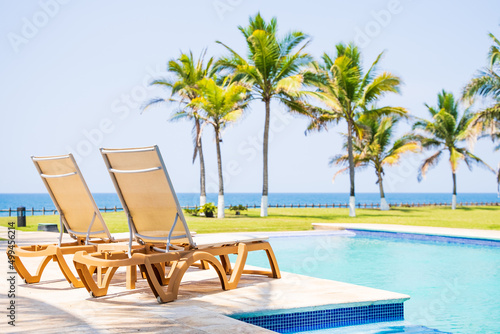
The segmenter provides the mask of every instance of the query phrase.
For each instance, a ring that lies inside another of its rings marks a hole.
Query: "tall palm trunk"
[[[378,169],[376,171],[378,179],[379,188],[381,200],[380,204],[380,208],[382,211],[386,211],[389,210],[389,206],[385,198],[385,195],[383,187],[383,182],[382,171]]]
[[[456,175],[455,171],[452,172],[453,186],[452,204],[452,208],[453,210],[456,209],[457,192],[456,185]]]
[[[351,120],[348,120],[348,160],[349,164],[350,186],[349,212],[349,216],[354,217],[356,216],[355,211],[355,171],[353,151],[353,137],[354,127]]]
[[[217,216],[219,218],[223,218],[225,217],[224,210],[225,206],[224,201],[224,188],[223,184],[222,163],[220,144],[219,129],[217,126],[215,129],[215,136],[217,152],[218,175],[219,181],[218,205]]]
[[[202,206],[207,203],[206,202],[206,177],[204,159],[202,147],[202,140],[200,134],[201,129],[200,122],[197,118],[195,121],[196,123],[196,131],[197,139],[196,143],[199,157],[200,167],[200,206]]]
[[[499,197],[500,199],[500,165],[499,163],[497,174],[497,197]]]
[[[263,187],[261,203],[261,217],[268,217],[268,148],[269,134],[270,112],[270,101],[269,97],[264,99],[265,105],[265,122],[263,142]]]

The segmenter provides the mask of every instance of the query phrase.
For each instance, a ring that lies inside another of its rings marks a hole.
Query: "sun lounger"
[[[65,260],[63,255],[73,254],[79,251],[96,251],[96,244],[115,242],[108,229],[94,200],[72,155],[44,157],[31,157],[45,185],[60,216],[60,232],[58,244],[22,246],[15,246],[13,253],[8,255],[13,256],[13,264],[17,272],[26,283],[38,283],[45,268],[50,260],[57,262],[64,276],[73,287],[84,287],[83,283],[73,274]],[[26,268],[22,261],[23,257],[44,257],[38,267],[36,274],[32,275]],[[68,243],[62,243],[62,239],[64,228],[75,241]],[[97,269],[92,266],[91,271]]]
[[[74,258],[75,266],[87,289],[93,297],[106,295],[111,278],[119,266],[139,266],[159,303],[176,300],[182,277],[188,268],[198,261],[209,264],[216,270],[224,290],[236,288],[242,274],[258,274],[280,279],[280,272],[272,249],[266,237],[247,235],[191,235],[171,182],[157,146],[132,149],[100,149],[128,219],[130,233],[129,246],[133,238],[145,247],[138,249],[127,249],[119,251],[108,250],[91,254],[87,252],[78,252]],[[243,270],[248,251],[264,250],[267,254],[271,271]],[[95,282],[89,267],[95,266],[107,268],[107,273],[101,284]],[[231,268],[228,255],[237,254],[235,267]],[[170,263],[170,269],[165,274],[165,263]],[[167,285],[166,291],[162,287]]]

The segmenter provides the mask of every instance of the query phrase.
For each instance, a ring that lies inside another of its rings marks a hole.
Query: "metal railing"
[[[330,204],[326,203],[322,204],[307,204],[270,204],[268,208],[348,208],[348,203],[334,203]],[[389,203],[389,207],[442,207],[451,206],[451,203],[446,202],[432,203],[397,202]],[[41,215],[51,214],[54,215],[58,213],[57,209],[47,209],[44,207],[40,209],[37,209],[33,208],[26,208],[26,214],[36,215],[34,213],[41,213]],[[500,206],[500,202],[459,202],[456,206]],[[355,208],[366,209],[376,209],[380,207],[380,203],[357,203]],[[115,206],[113,207],[108,207],[98,208],[102,212],[119,212],[123,211],[123,208]],[[4,212],[8,214],[9,217],[17,215],[17,209],[10,208],[6,209],[0,209],[0,214]],[[260,208],[260,205],[252,204],[254,205],[244,205],[247,209],[252,208]],[[182,209],[192,209],[200,206],[183,206]],[[227,205],[226,209],[233,205]]]
[[[41,213],[42,215],[51,214],[53,215],[58,214],[58,210],[54,209],[47,209],[44,207],[41,209],[36,209],[34,207],[30,208],[26,208],[26,214],[27,214],[31,213],[32,217],[36,213]],[[123,208],[117,207],[115,206],[110,208],[108,207],[100,208],[98,209],[102,212],[116,212],[123,211]],[[0,209],[0,213],[4,212],[8,213],[8,217],[17,215],[17,209],[15,208],[9,208],[7,209]]]

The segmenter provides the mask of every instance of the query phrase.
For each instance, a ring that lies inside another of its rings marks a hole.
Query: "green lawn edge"
[[[381,211],[377,209],[358,209],[354,218],[348,217],[348,210],[335,208],[269,208],[269,217],[260,217],[260,209],[250,209],[238,217],[227,210],[225,219],[197,217],[186,214],[185,216],[190,229],[199,233],[276,231],[301,231],[312,230],[312,223],[350,223],[389,224],[474,229],[491,230],[500,230],[500,207],[462,207],[452,210],[448,207],[427,207],[423,208],[393,208],[389,211]],[[116,233],[128,231],[126,217],[123,212],[102,214],[111,232]],[[39,223],[59,223],[59,215],[47,215],[45,216],[27,216],[27,227],[17,228],[22,231],[36,231]],[[0,217],[0,226],[7,226],[8,222],[16,221],[16,217]]]

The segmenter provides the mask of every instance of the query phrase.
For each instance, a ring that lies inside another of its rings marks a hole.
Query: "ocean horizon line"
[[[349,193],[335,193],[331,192],[313,193],[294,193],[269,193],[269,206],[320,206],[346,205],[349,201]],[[50,211],[56,209],[48,193],[0,193],[0,210],[16,209],[21,207],[41,209]],[[407,204],[415,204],[450,203],[453,195],[449,193],[386,193],[385,197],[388,203],[396,205]],[[247,205],[251,207],[260,207],[261,201],[261,193],[225,193],[225,205]],[[456,200],[460,203],[500,203],[500,198],[497,193],[459,193]],[[98,208],[122,208],[119,198],[116,193],[92,193]],[[362,205],[370,205],[377,206],[380,202],[380,194],[376,192],[364,193],[359,191],[356,195],[356,203]],[[200,205],[200,194],[178,192],[177,197],[181,206],[186,207],[194,207]],[[217,205],[218,193],[207,193],[206,203],[212,202]],[[9,213],[0,212],[0,217]]]

